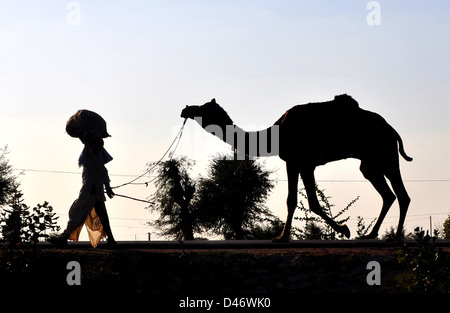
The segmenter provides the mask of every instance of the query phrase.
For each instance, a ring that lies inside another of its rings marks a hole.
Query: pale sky
[[[17,169],[30,169],[20,179],[26,203],[31,207],[48,200],[60,217],[60,227],[65,228],[69,209],[81,186],[81,173],[76,163],[83,144],[65,134],[65,122],[80,108],[90,109],[102,115],[108,123],[108,132],[113,136],[105,140],[105,147],[115,159],[107,165],[114,187],[145,171],[147,162],[156,161],[168,147],[181,126],[180,112],[186,104],[203,104],[213,98],[226,109],[236,124],[248,130],[268,127],[293,105],[331,100],[336,94],[347,93],[354,97],[362,108],[381,114],[402,136],[407,154],[415,159],[410,163],[400,160],[406,187],[412,199],[405,226],[409,232],[417,225],[428,229],[430,215],[434,226],[441,225],[450,212],[449,198],[450,182],[450,126],[449,120],[450,78],[449,56],[450,52],[450,3],[446,1],[377,1],[367,7],[370,1],[224,1],[22,1],[0,1],[0,147],[8,145],[10,164]],[[357,215],[363,216],[368,224],[381,210],[381,199],[368,182],[364,182],[356,159],[327,164],[316,171],[316,176],[338,210],[359,194],[360,199],[349,212],[351,218],[349,225],[354,237]],[[155,239],[161,238],[144,223],[155,218],[142,203],[116,197],[106,202],[113,230],[117,240],[146,240],[149,231]],[[198,161],[193,176],[204,174],[207,161],[219,151],[228,151],[226,145],[203,131],[193,121],[189,121],[176,153]],[[279,181],[267,204],[273,213],[285,220],[287,187],[284,163],[277,156],[266,160],[269,169],[279,169],[275,176]],[[126,186],[116,192],[144,199],[155,191],[153,186]],[[397,225],[399,205],[395,202],[380,231]]]

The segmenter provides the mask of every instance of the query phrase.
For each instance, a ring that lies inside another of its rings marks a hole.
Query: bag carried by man
[[[88,139],[93,139],[110,137],[107,131],[106,124],[105,120],[98,114],[94,112],[85,109],[77,111],[67,122],[66,127],[66,132],[72,137],[79,138],[83,140]]]

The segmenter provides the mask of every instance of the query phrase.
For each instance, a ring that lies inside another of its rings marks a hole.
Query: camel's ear
[[[216,101],[214,97],[211,101],[211,103],[217,104],[216,103]]]

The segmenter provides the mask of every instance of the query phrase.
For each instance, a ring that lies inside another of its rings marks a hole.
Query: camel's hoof
[[[349,229],[347,225],[343,224],[344,225],[340,225],[340,229],[339,232],[343,234],[347,239],[350,238],[350,234],[351,234]]]
[[[359,239],[365,239],[363,240],[370,239],[374,239],[378,237],[378,233],[370,233],[369,235],[363,236]]]
[[[286,238],[282,236],[278,236],[278,237],[272,239],[272,242],[277,243],[287,243],[289,242],[289,238]]]

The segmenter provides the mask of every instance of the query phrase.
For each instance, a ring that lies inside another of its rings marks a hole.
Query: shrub
[[[45,233],[47,230],[54,231],[59,231],[60,227],[56,223],[57,217],[49,203],[39,204],[32,209],[23,202],[22,193],[16,192],[15,197],[9,207],[4,209],[0,214],[0,222],[2,239],[12,245],[15,245],[23,243],[37,243],[40,238],[47,238],[49,235]]]
[[[417,248],[410,248],[405,245],[403,246],[401,255],[397,258],[400,263],[406,263],[407,268],[410,272],[410,276],[408,282],[408,291],[416,293],[449,293],[450,289],[450,277],[449,256],[441,251],[441,249],[437,249],[435,245],[436,236],[431,237],[421,228],[418,227],[414,229],[414,236],[417,244]]]

